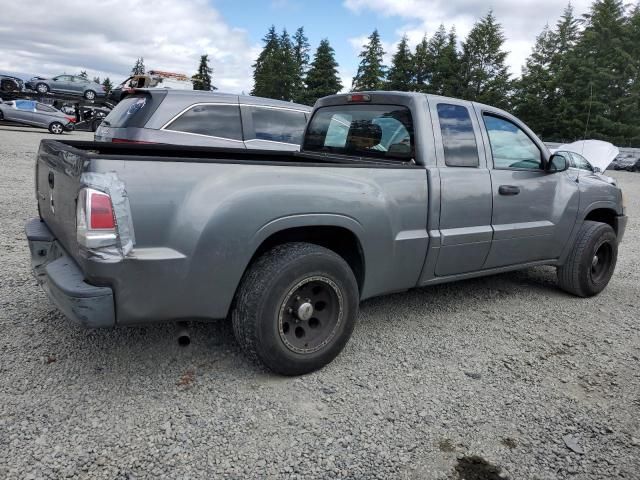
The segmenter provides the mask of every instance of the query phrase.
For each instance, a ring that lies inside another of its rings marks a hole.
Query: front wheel
[[[329,363],[339,354],[349,340],[357,319],[359,299],[358,285],[351,269],[344,259],[330,250],[313,244],[303,243],[289,243],[274,248],[263,255],[248,269],[244,276],[236,296],[232,319],[236,339],[249,357],[262,363],[274,372],[284,375],[299,375],[317,370]]]
[[[49,131],[53,134],[62,134],[64,130],[64,127],[62,123],[58,122],[54,122],[49,125]]]
[[[96,94],[95,92],[91,90],[88,90],[84,92],[84,98],[88,100],[93,100],[96,98]]]
[[[38,83],[36,86],[36,91],[41,94],[45,94],[49,92],[50,90],[49,86],[46,84],[42,83]]]
[[[574,245],[565,264],[557,268],[559,285],[564,290],[579,297],[590,297],[598,294],[607,286],[614,272],[617,260],[618,245],[616,233],[610,225],[592,221],[585,221],[579,231]]]

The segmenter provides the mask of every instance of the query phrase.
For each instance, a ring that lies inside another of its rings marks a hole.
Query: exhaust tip
[[[178,333],[177,337],[178,345],[182,347],[186,347],[186,346],[190,345],[191,341],[189,332],[187,326],[181,323]]]

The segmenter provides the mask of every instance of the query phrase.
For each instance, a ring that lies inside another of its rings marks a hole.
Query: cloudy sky
[[[30,3],[27,11],[21,2],[3,1],[0,28],[0,73],[13,73],[25,77],[87,71],[90,76],[110,77],[116,84],[125,79],[137,57],[142,56],[148,69],[152,68],[194,74],[201,53],[209,53],[214,69],[214,82],[220,90],[237,93],[251,90],[252,64],[260,50],[261,39],[271,24],[293,31],[303,25],[314,49],[322,38],[328,38],[335,49],[344,85],[348,87],[357,68],[357,55],[363,42],[375,27],[380,30],[389,57],[402,34],[407,33],[413,45],[426,33],[431,36],[440,23],[456,27],[460,37],[464,37],[477,19],[492,7],[507,36],[508,61],[513,75],[519,75],[521,66],[530,51],[536,36],[546,23],[555,24],[566,4],[561,0],[495,0],[491,3],[468,0],[249,0],[70,0],[60,1],[43,0]],[[572,0],[578,16],[588,10],[591,0]]]

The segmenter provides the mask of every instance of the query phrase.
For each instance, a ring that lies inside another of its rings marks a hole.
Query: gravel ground
[[[0,296],[0,478],[79,478],[86,479],[179,478],[304,478],[485,479],[640,478],[640,387],[639,224],[633,213],[640,209],[640,174],[614,173],[625,190],[631,218],[615,275],[609,287],[596,299],[577,299],[557,290],[554,268],[540,268],[398,294],[363,303],[359,324],[343,355],[322,371],[297,379],[275,377],[244,360],[227,323],[193,324],[190,347],[177,346],[175,325],[96,331],[82,330],[67,322],[48,300],[30,274],[28,247],[22,230],[25,220],[36,215],[32,167],[39,140],[50,135],[26,128],[0,127],[0,247],[1,251]],[[73,133],[64,138],[87,139],[91,134]]]

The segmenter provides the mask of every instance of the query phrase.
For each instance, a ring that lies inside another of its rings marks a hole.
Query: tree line
[[[511,111],[525,122],[546,141],[568,142],[587,137],[605,140],[621,146],[640,146],[640,4],[627,9],[621,0],[595,0],[587,14],[578,19],[570,3],[554,26],[547,25],[537,38],[532,52],[522,69],[521,77],[512,79],[506,64],[505,36],[501,25],[491,10],[477,21],[465,39],[459,43],[455,29],[441,25],[430,38],[425,35],[415,48],[411,49],[406,35],[401,39],[388,66],[383,63],[385,53],[378,30],[373,31],[359,55],[358,69],[351,86],[351,91],[380,90],[413,91],[456,97],[488,104]],[[311,61],[309,43],[302,27],[291,37],[285,29],[279,34],[273,25],[263,39],[264,46],[254,65],[253,95],[313,105],[318,98],[342,91],[335,54],[327,39],[321,41]]]

